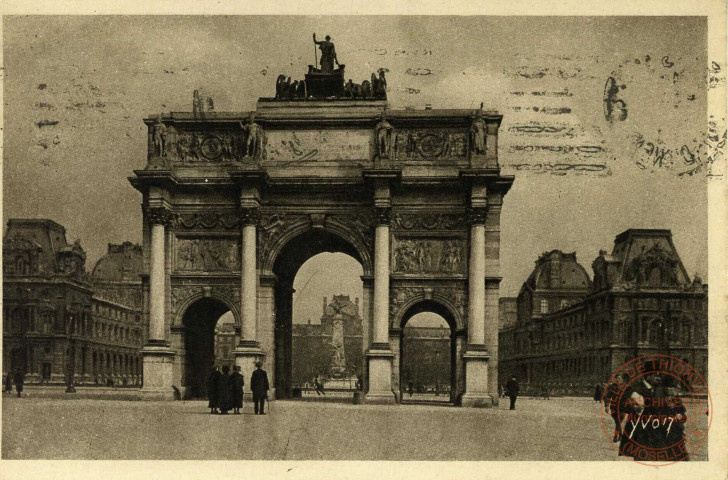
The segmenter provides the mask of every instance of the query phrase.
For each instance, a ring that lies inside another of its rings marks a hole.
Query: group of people
[[[662,375],[658,373],[651,373],[631,382],[625,373],[624,383],[614,382],[604,388],[599,385],[595,385],[594,400],[603,402],[605,413],[611,416],[614,423],[613,443],[619,442],[619,456],[635,457],[640,447],[645,447],[653,451],[668,450],[677,454],[669,460],[689,461],[689,454],[685,444],[685,436],[686,408],[679,396],[669,394]]]
[[[25,375],[21,370],[17,370],[13,376],[9,371],[5,378],[4,391],[8,393],[12,393],[13,385],[14,383],[17,393],[17,397],[21,397],[23,389],[24,383],[24,379]]]
[[[239,366],[234,366],[231,374],[229,365],[224,365],[221,372],[218,366],[214,366],[208,379],[208,406],[211,414],[227,414],[231,409],[234,414],[240,414],[243,407],[243,389],[245,382]],[[256,370],[252,373],[250,384],[253,395],[254,409],[255,414],[265,415],[265,402],[269,388],[267,373],[262,368],[262,362],[255,362]]]

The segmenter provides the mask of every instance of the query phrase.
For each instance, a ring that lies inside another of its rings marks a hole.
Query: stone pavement
[[[142,402],[107,400],[2,397],[2,459],[78,459],[133,460],[137,459],[300,460],[617,460],[616,451],[604,435],[600,421],[600,406],[589,398],[558,398],[550,400],[519,398],[516,411],[509,411],[506,400],[494,409],[468,409],[437,405],[405,405],[383,406],[307,401],[278,401],[273,403],[266,416],[255,416],[248,402],[242,415],[210,415],[204,401]],[[707,449],[704,445],[693,460],[706,459]]]

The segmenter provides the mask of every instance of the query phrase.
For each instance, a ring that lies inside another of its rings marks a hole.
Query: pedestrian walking
[[[506,384],[506,392],[510,399],[510,410],[515,410],[515,405],[517,397],[519,393],[519,385],[517,380],[515,376],[512,376],[510,380]]]
[[[209,398],[208,408],[210,408],[210,414],[218,414],[218,395],[219,381],[221,374],[218,367],[214,365],[208,378],[207,386],[208,400]]]
[[[227,414],[229,410],[233,410],[233,403],[232,386],[230,374],[230,366],[225,364],[222,368],[222,372],[219,379],[217,401],[220,414]]]
[[[17,394],[17,397],[21,397],[22,391],[23,391],[24,379],[24,373],[22,370],[18,369],[15,374],[14,378],[14,382]]]
[[[414,383],[411,381],[409,381],[408,384],[408,391],[409,397],[411,397],[413,396],[414,388]]]
[[[320,382],[318,377],[317,375],[314,379],[314,387],[318,397],[320,395],[325,395],[324,386],[322,382]]]
[[[607,387],[604,396],[603,404],[604,404],[605,413],[609,414],[613,420],[614,424],[613,437],[612,441],[615,443],[619,441],[622,432],[621,425],[621,421],[618,415],[618,405],[620,394],[620,386],[615,380]],[[624,373],[624,378],[628,381],[629,377]]]
[[[231,380],[233,403],[233,414],[241,414],[240,409],[243,408],[243,394],[244,378],[241,373],[241,367],[237,365],[233,367],[233,372],[231,375]]]
[[[602,387],[598,384],[596,384],[593,396],[593,400],[597,402],[600,402],[602,398]]]
[[[269,388],[269,383],[266,371],[262,369],[262,362],[258,361],[255,363],[256,369],[252,374],[250,384],[253,395],[254,409],[255,414],[265,415],[265,402]]]
[[[12,393],[12,389],[13,385],[12,380],[12,375],[10,371],[9,370],[5,378],[4,391],[10,393]]]

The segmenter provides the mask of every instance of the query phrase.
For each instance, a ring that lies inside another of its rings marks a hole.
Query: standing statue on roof
[[[336,56],[335,48],[333,42],[330,41],[331,37],[327,35],[324,41],[317,41],[315,33],[313,33],[313,42],[320,47],[321,53],[321,57],[320,64],[322,73],[332,73],[334,69],[334,63],[339,66],[340,65]]]
[[[251,112],[249,116],[248,124],[240,123],[241,128],[246,134],[246,139],[244,151],[244,156],[255,158],[261,157],[263,138],[263,130],[254,120],[254,113]]]

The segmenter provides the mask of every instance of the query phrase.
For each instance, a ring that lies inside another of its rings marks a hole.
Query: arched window
[[[658,320],[654,320],[650,325],[650,329],[649,342],[654,345],[658,345],[662,343],[662,339],[664,334],[664,326],[662,321]]]
[[[542,299],[540,302],[540,311],[543,315],[544,314],[548,313],[548,300],[546,299]]]
[[[685,322],[682,326],[682,331],[681,340],[683,344],[688,346],[693,344],[693,331],[691,323]]]
[[[16,274],[21,275],[28,275],[28,265],[24,258],[18,258],[16,261]]]

